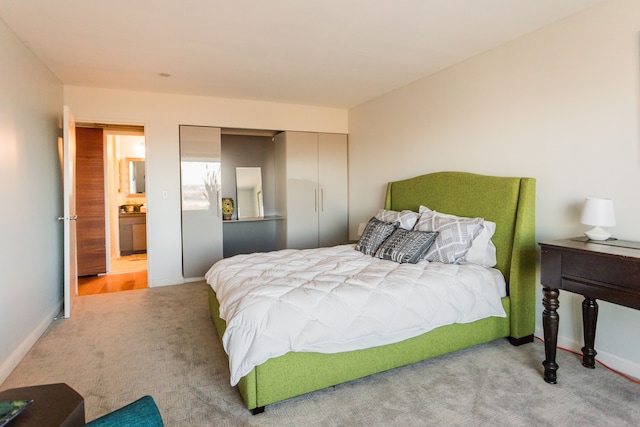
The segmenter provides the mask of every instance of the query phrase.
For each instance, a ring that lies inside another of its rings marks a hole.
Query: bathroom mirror
[[[238,219],[255,218],[260,218],[264,217],[261,167],[236,167],[236,187],[237,197],[236,206]]]
[[[145,162],[143,158],[125,158],[123,164],[121,176],[122,183],[122,187],[128,191],[128,196],[139,196],[144,195],[146,191],[145,186]]]

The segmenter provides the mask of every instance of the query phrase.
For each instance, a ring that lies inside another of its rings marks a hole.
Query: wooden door
[[[77,196],[76,200],[77,208],[78,276],[86,276],[106,273],[106,236],[105,203],[104,151],[103,130],[99,128],[89,128],[77,127],[76,134]]]

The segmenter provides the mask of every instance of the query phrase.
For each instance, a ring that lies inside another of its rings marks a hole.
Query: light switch
[[[162,199],[167,200],[168,198],[168,191],[164,190],[166,191],[162,191]]]

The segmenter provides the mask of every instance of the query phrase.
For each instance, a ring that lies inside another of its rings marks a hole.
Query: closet
[[[262,252],[288,248],[301,249],[335,245],[345,243],[348,237],[347,158],[347,135],[321,133],[238,129],[180,125],[183,278],[187,280],[195,280],[202,277],[213,263],[223,258],[243,253]],[[244,181],[239,173],[249,168],[260,176],[259,209],[250,212],[261,212],[244,218],[241,214],[244,210]],[[221,198],[233,199],[235,209],[229,220],[222,220]]]
[[[300,249],[330,246],[345,243],[348,238],[348,210],[347,135],[307,132],[297,132],[287,131],[275,135],[276,207],[278,215],[285,217],[278,232],[278,247]]]
[[[278,250],[276,236],[277,224],[284,219],[275,215],[275,178],[274,147],[273,136],[278,132],[265,130],[230,129],[222,128],[222,198],[233,198],[235,207],[231,220],[223,220],[223,252],[225,258],[238,254]],[[251,192],[245,190],[252,187]]]

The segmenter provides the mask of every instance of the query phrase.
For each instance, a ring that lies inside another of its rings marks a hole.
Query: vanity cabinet
[[[348,192],[347,161],[347,135],[305,132],[290,132],[286,131],[275,136],[276,183],[276,197],[277,215],[285,217],[278,232],[278,243],[280,248],[304,249],[336,245],[345,242],[348,236]]]
[[[146,253],[146,213],[139,213],[121,213],[119,216],[119,228],[120,254],[123,256],[141,253]]]

